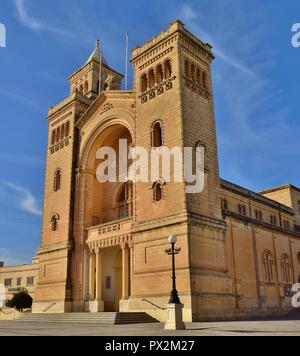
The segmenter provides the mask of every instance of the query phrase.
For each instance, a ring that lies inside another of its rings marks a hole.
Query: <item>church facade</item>
[[[259,193],[255,193],[223,180],[219,176],[211,66],[213,59],[212,48],[198,39],[176,20],[167,30],[132,51],[132,63],[134,70],[133,90],[121,90],[122,75],[111,68],[102,56],[98,45],[86,63],[70,77],[70,96],[49,110],[48,117],[49,132],[45,181],[42,239],[38,252],[39,274],[32,312],[62,313],[66,312],[143,311],[164,322],[171,288],[171,261],[164,251],[168,248],[168,236],[176,234],[181,251],[177,258],[177,288],[184,307],[184,321],[222,319],[284,312],[291,309],[291,287],[300,276],[300,188],[285,186]],[[97,175],[98,160],[97,151],[102,147],[109,147],[118,152],[120,139],[127,140],[129,150],[135,147],[143,147],[148,151],[162,147],[203,147],[205,154],[205,184],[202,193],[186,194],[186,182],[165,182],[162,177],[155,182],[98,182]]]

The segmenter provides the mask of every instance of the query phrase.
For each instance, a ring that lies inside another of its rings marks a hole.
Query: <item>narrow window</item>
[[[185,62],[185,75],[188,79],[190,76],[190,72],[189,63],[187,59]]]
[[[193,63],[191,66],[191,78],[194,82],[195,80],[195,67]]]
[[[56,133],[56,142],[58,143],[60,140],[61,136],[60,135],[60,130],[61,132],[60,127],[58,127]]]
[[[56,141],[56,130],[53,130],[52,132],[51,141],[51,145],[54,145]]]
[[[268,251],[266,251],[263,256],[263,261],[265,273],[265,281],[270,283],[271,282],[273,281],[273,262],[271,253]]]
[[[160,123],[158,122],[154,125],[153,130],[153,147],[161,147],[163,145],[162,132],[162,128]]]
[[[226,199],[222,199],[221,204],[223,210],[228,210],[228,200]]]
[[[172,75],[172,70],[171,61],[169,60],[167,60],[164,65],[164,77],[165,79],[169,79]]]
[[[61,139],[62,141],[65,137],[65,125],[63,124],[61,128]]]
[[[162,188],[160,183],[156,183],[153,190],[154,197],[154,201],[156,202],[160,202],[162,199]]]
[[[57,215],[54,215],[51,220],[51,224],[52,232],[56,232],[58,228],[58,221],[59,219]]]
[[[86,95],[88,92],[88,82],[86,81],[84,85],[84,94]]]
[[[84,91],[84,86],[82,85],[81,86],[80,84],[79,91],[82,95]]]
[[[142,77],[141,82],[141,90],[142,92],[146,92],[148,88],[148,81],[147,76],[145,73]]]
[[[197,84],[201,85],[201,71],[198,67],[196,73],[196,80]]]
[[[163,75],[163,69],[162,65],[158,65],[156,69],[156,83],[158,84],[162,82],[164,78]]]
[[[56,192],[61,189],[61,170],[59,170],[55,173],[54,182],[54,191]]]
[[[153,69],[151,71],[150,69],[149,76],[149,89],[153,88],[155,85],[155,73]]]
[[[66,125],[65,133],[65,137],[68,137],[70,134],[70,122],[67,122]]]
[[[204,89],[208,89],[208,85],[207,74],[206,72],[202,72],[202,84]]]

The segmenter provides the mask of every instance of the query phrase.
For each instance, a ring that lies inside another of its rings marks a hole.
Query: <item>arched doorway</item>
[[[86,160],[80,165],[84,167],[82,176],[84,183],[84,193],[82,199],[84,206],[80,208],[83,213],[84,229],[89,233],[86,248],[86,266],[85,283],[86,289],[85,294],[89,307],[88,311],[97,312],[114,312],[119,311],[120,301],[128,300],[130,287],[130,250],[119,225],[131,223],[133,208],[133,184],[129,182],[123,182],[119,181],[118,167],[123,166],[121,159],[126,159],[128,167],[132,164],[128,159],[128,155],[124,154],[123,150],[128,152],[133,142],[130,132],[126,127],[119,124],[114,124],[99,132],[87,149]],[[99,159],[98,150],[106,146],[115,152],[115,165],[117,169],[116,181],[99,181],[97,175],[99,165],[103,163],[105,159]],[[89,234],[92,234],[92,244],[89,243]],[[126,234],[130,233],[127,228]],[[122,139],[122,145],[119,144]]]
[[[128,159],[128,153],[133,141],[130,132],[126,127],[117,124],[108,127],[97,137],[91,147],[88,157],[86,167],[86,185],[85,206],[89,208],[90,213],[85,219],[86,228],[93,226],[128,217],[128,213],[132,210],[125,206],[129,199],[133,201],[132,191],[129,184],[125,184],[119,181],[121,177],[119,174],[126,158],[128,168],[131,163]],[[112,181],[100,183],[98,174],[100,165],[106,161],[107,157],[101,160],[96,158],[98,150],[104,147],[112,149],[115,153],[115,160],[114,164],[115,168],[111,171],[116,171],[115,182]],[[126,153],[124,147],[125,143],[128,148]]]

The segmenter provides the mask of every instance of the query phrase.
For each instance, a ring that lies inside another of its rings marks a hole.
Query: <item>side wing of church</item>
[[[211,46],[202,42],[186,29],[180,21],[174,21],[167,30],[132,51],[132,63],[134,70],[134,85],[131,91],[121,90],[122,75],[112,69],[102,56],[98,45],[86,63],[70,77],[70,96],[49,110],[48,119],[49,130],[43,218],[42,241],[38,251],[39,263],[39,276],[34,299],[33,312],[42,313],[122,311],[145,312],[162,321],[166,320],[165,309],[171,290],[171,262],[165,251],[168,247],[168,236],[175,234],[182,252],[177,256],[177,286],[184,309],[184,318],[186,322],[277,313],[291,310],[291,287],[300,278],[300,190],[292,185],[257,194],[220,179],[219,175],[211,66],[213,58]],[[118,152],[119,139],[126,140],[128,151],[143,146],[149,153],[153,148],[168,147],[203,147],[205,152],[205,187],[201,193],[186,194],[186,182],[165,182],[162,176],[155,183],[137,182],[98,182],[97,172],[101,159],[96,155],[100,147],[109,147]]]

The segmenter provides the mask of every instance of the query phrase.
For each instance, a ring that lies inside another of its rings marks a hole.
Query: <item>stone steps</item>
[[[145,313],[79,313],[57,314],[43,313],[45,314],[28,314],[16,320],[19,322],[49,323],[59,323],[82,324],[100,324],[123,325],[130,324],[153,323],[158,322],[157,320]]]

